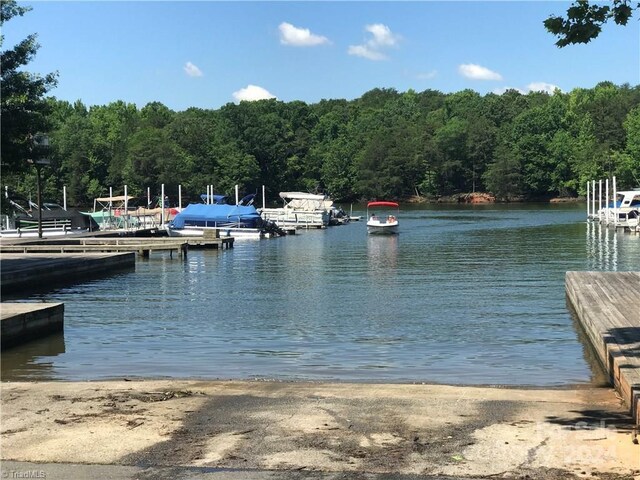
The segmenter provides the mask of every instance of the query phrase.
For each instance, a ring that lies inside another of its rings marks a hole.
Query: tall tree
[[[13,172],[22,170],[27,167],[26,160],[30,156],[33,145],[33,136],[39,132],[46,132],[48,128],[48,104],[44,98],[45,94],[57,84],[57,73],[51,73],[44,76],[27,72],[21,69],[31,61],[39,48],[36,35],[32,34],[10,49],[1,51],[0,69],[1,75],[0,87],[1,137],[0,160],[6,172]],[[5,22],[17,16],[21,16],[30,11],[30,7],[19,6],[15,0],[3,0],[0,4],[0,27],[4,28]],[[4,44],[4,34],[0,38],[0,49]]]

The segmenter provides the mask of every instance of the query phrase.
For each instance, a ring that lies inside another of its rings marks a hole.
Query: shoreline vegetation
[[[355,99],[325,99],[313,104],[297,101],[264,100],[226,104],[216,109],[190,108],[177,112],[156,101],[141,107],[122,101],[93,106],[47,98],[47,111],[50,167],[43,170],[43,198],[59,202],[66,185],[68,206],[91,205],[95,198],[123,194],[123,184],[131,196],[159,195],[162,184],[168,197],[176,196],[180,184],[183,196],[195,198],[212,186],[216,193],[229,195],[237,186],[243,195],[259,192],[265,185],[267,202],[277,201],[279,192],[296,191],[328,194],[337,204],[379,199],[419,202],[462,203],[577,201],[586,194],[587,181],[616,175],[619,188],[631,188],[640,183],[640,87],[602,82],[591,88],[578,88],[568,92],[491,93],[482,95],[472,90],[445,93],[434,90],[400,92],[390,88],[376,88]],[[26,198],[35,196],[36,172],[18,156],[3,169],[2,188]]]
[[[471,193],[461,193],[437,197],[431,197],[414,195],[404,200],[405,203],[414,204],[491,204],[498,203],[502,204],[509,203],[576,203],[586,201],[585,197],[580,196],[562,197],[546,197],[532,198],[514,197],[506,199],[498,199],[490,193],[486,192],[475,192]]]

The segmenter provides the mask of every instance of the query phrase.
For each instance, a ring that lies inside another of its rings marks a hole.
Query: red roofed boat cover
[[[383,201],[372,201],[374,202],[370,202],[367,204],[367,208],[374,207],[380,207],[384,206],[389,207],[394,207],[398,208],[399,204],[395,202]]]

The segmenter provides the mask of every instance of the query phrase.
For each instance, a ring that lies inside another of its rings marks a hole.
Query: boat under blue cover
[[[175,217],[172,223],[172,228],[179,229],[189,226],[206,227],[226,226],[231,224],[237,227],[248,228],[260,228],[264,222],[254,206],[250,206],[219,204],[190,204]]]

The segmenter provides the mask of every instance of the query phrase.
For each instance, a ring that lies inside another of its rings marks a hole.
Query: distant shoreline
[[[490,193],[482,192],[474,193],[462,193],[446,196],[435,197],[419,196],[413,196],[406,199],[404,202],[414,204],[464,204],[523,203],[529,202],[534,203],[575,203],[585,201],[585,197],[546,197],[532,198],[516,197],[505,200],[503,199],[498,199]]]

